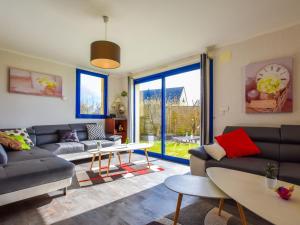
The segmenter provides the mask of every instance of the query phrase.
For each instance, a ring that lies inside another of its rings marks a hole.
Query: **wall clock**
[[[256,83],[257,81],[258,90],[261,89],[261,92],[272,93],[282,90],[287,87],[288,84],[290,80],[290,74],[287,68],[281,65],[277,64],[273,63],[275,64],[270,64],[265,66],[259,71],[258,72],[256,76]]]

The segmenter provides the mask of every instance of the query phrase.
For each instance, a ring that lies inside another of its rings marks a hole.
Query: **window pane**
[[[153,81],[147,82],[135,85],[135,94],[136,92],[135,101],[136,104],[135,109],[135,114],[136,112],[135,121],[136,127],[135,140],[138,142],[149,142],[153,143],[153,147],[149,151],[161,154],[161,94],[162,92],[161,87],[162,83],[161,79]]]
[[[87,75],[85,74],[81,74],[80,85],[80,114],[101,115],[105,114],[104,113],[104,79],[99,77]]]
[[[166,116],[166,155],[188,159],[189,157],[188,150],[194,147],[198,147],[200,142],[200,93],[200,70],[194,70],[192,71],[172,76],[166,78]]]

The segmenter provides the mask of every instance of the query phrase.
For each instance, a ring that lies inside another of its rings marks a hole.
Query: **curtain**
[[[128,78],[128,129],[128,137],[131,142],[134,141],[134,85],[133,78],[129,77]]]
[[[201,58],[200,62],[201,66],[201,106],[200,104],[201,110],[201,114],[200,116],[201,120],[200,127],[201,145],[208,144],[209,144],[213,142],[213,60],[208,57],[207,54],[201,54]]]

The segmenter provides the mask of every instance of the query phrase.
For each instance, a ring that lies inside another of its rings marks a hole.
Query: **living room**
[[[298,77],[300,61],[300,2],[296,0],[240,0],[218,1],[192,0],[140,1],[94,0],[29,1],[3,0],[0,4],[0,172],[0,225],[16,224],[63,225],[71,224],[150,225],[180,224],[185,225],[241,225],[300,224],[299,210],[300,198],[300,113],[298,101],[300,81]]]

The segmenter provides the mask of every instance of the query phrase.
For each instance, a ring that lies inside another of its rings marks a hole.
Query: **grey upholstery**
[[[206,152],[203,146],[198,147],[200,148],[194,149],[190,149],[189,152],[190,154],[195,156],[203,160],[207,160],[212,159]]]
[[[281,139],[283,143],[292,144],[300,144],[300,126],[298,125],[282,125],[281,128]]]
[[[74,165],[71,163],[57,157],[51,157],[47,158],[35,159],[20,161],[16,161],[0,167],[0,194],[7,193],[35,186],[49,183],[72,177],[74,174]]]
[[[281,144],[280,147],[280,161],[283,162],[296,162],[300,163],[300,144]]]
[[[62,143],[53,143],[49,144],[41,145],[39,147],[47,150],[57,155],[60,154],[65,154],[83,152],[84,150],[84,146],[82,143],[74,142],[66,142]]]
[[[89,139],[88,138],[87,130],[86,125],[89,124],[96,124],[94,123],[81,123],[77,124],[69,124],[69,126],[72,130],[76,130],[77,132],[78,137],[80,141],[85,140]]]
[[[254,142],[261,151],[261,154],[249,157],[245,157],[230,159],[226,157],[220,161],[213,160],[206,155],[203,148],[189,150],[189,153],[198,158],[205,161],[204,163],[206,168],[211,167],[220,167],[234,169],[261,175],[265,175],[264,169],[267,163],[273,163],[278,165],[278,179],[296,184],[300,184],[300,125],[283,125],[279,128],[261,127],[242,127]],[[241,127],[235,126],[229,126],[224,129],[224,133],[227,133]]]
[[[39,159],[44,158],[55,157],[55,155],[47,150],[43,149],[40,148],[35,146],[29,151],[8,151],[7,154],[9,158],[9,163],[22,161],[34,159]]]
[[[115,144],[114,143],[113,141],[105,140],[88,140],[84,141],[79,142],[82,143],[84,146],[85,150],[87,150],[96,149],[97,147],[97,142],[100,142],[102,147],[109,147]]]
[[[279,144],[281,139],[280,132],[280,128],[258,127],[242,127],[244,129],[254,143],[260,148],[261,152],[261,154],[256,156],[257,157],[265,158],[275,160],[279,160]],[[234,126],[229,126],[224,129],[224,133],[227,133],[236,129],[241,128],[241,127]]]
[[[7,154],[5,150],[1,144],[0,145],[0,165],[2,165],[7,164],[8,158]]]
[[[113,141],[114,142],[119,140],[123,137],[120,135],[106,135],[106,140]]]
[[[280,158],[281,162],[296,162],[300,163],[300,126],[294,125],[282,125],[281,128],[282,143],[280,147]]]
[[[69,142],[59,143],[59,138],[58,134],[60,130],[76,130],[80,141],[85,141],[89,138],[87,136],[86,124],[72,124],[52,125],[34,126],[31,128],[26,128],[31,138],[35,145],[30,151],[7,151],[0,146],[0,151],[4,151],[7,155],[8,161],[5,165],[0,163],[0,195],[6,193],[12,192],[40,185],[62,180],[72,178],[74,174],[74,165],[70,162],[56,156],[60,154],[79,153],[96,146],[96,142],[83,143]],[[102,144],[104,147],[109,146],[114,144],[114,141],[104,140]]]
[[[281,139],[280,132],[280,128],[262,127],[250,127],[232,126],[228,126],[224,129],[224,133],[227,133],[234,130],[239,128],[243,128],[252,140],[255,141],[267,142],[276,143],[280,143]]]
[[[282,180],[299,185],[300,185],[300,163],[292,163],[282,162],[281,164],[280,162],[279,179]]]
[[[278,162],[273,160],[259,158],[249,157],[245,157],[230,159],[225,157],[220,161],[213,160],[213,159],[206,161],[206,168],[213,167],[220,167],[224,168],[233,169],[245,172],[247,172],[260,175],[265,175],[265,168],[268,162],[269,163],[273,163],[278,166],[279,166]]]
[[[51,125],[35,126],[31,127],[35,130],[36,139],[36,143],[38,146],[46,144],[59,142],[58,133],[59,130],[67,130],[71,128],[69,126],[65,124],[66,125]]]

